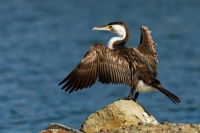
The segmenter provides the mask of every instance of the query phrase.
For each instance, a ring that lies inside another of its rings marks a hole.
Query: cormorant
[[[61,82],[60,81],[59,85],[65,83],[62,89],[64,89],[70,93],[74,91],[80,90],[84,88],[90,87],[96,82],[97,78],[99,82],[107,84],[109,83],[116,84],[124,84],[130,86],[131,90],[128,96],[123,99],[129,99],[136,100],[140,92],[148,92],[154,90],[158,90],[167,96],[172,102],[177,103],[181,103],[181,101],[178,97],[162,87],[160,82],[157,78],[157,62],[158,62],[156,50],[156,44],[153,40],[150,34],[151,33],[146,26],[141,26],[141,37],[139,45],[135,48],[130,48],[125,46],[129,39],[130,34],[128,29],[126,25],[122,22],[113,22],[103,27],[94,27],[93,30],[102,30],[109,31],[118,35],[117,37],[112,37],[109,41],[107,47],[100,43],[97,43],[90,47],[89,51],[85,55],[84,57],[71,73]]]

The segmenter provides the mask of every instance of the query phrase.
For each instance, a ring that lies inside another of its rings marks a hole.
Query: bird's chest
[[[136,87],[136,91],[139,92],[149,92],[153,90],[157,90],[151,86],[148,85],[141,80],[140,79]]]

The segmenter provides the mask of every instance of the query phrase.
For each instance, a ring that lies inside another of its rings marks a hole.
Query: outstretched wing
[[[112,50],[101,44],[95,44],[95,45],[91,47],[84,57],[76,67],[59,85],[60,85],[64,83],[66,84],[61,88],[64,89],[70,93],[75,90],[76,91],[80,89],[86,88],[92,86],[90,85],[94,84],[98,77],[99,82],[106,83],[123,84],[130,85],[131,83],[131,73],[128,62],[116,52]]]
[[[143,58],[147,59],[149,63],[152,66],[150,66],[155,72],[155,76],[157,76],[157,68],[158,58],[157,58],[158,56],[156,52],[156,44],[153,39],[151,35],[151,31],[147,28],[149,27],[143,26],[141,28],[141,36],[140,43],[136,49],[142,53]]]
[[[157,62],[158,62],[156,50],[156,44],[153,39],[151,35],[151,31],[147,28],[149,27],[143,26],[141,28],[141,36],[140,43],[136,49],[138,49],[142,54],[143,52],[144,57],[148,59],[150,64],[155,68],[156,71],[157,68]]]

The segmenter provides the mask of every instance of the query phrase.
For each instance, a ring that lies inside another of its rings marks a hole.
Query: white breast
[[[150,86],[149,86],[142,81],[141,79],[136,87],[136,91],[139,92],[149,92],[153,90],[158,90],[154,88]]]

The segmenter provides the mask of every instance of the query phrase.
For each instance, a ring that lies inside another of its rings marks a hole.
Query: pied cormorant
[[[96,82],[97,78],[99,82],[107,84],[109,83],[116,84],[124,84],[130,86],[131,90],[128,96],[123,99],[127,99],[136,100],[140,92],[148,92],[154,90],[158,90],[167,96],[172,102],[177,103],[181,103],[181,101],[178,97],[162,87],[160,82],[157,78],[157,62],[158,62],[156,50],[156,44],[153,40],[150,33],[151,33],[146,26],[141,26],[141,37],[139,45],[135,48],[131,47],[131,48],[124,46],[128,41],[130,35],[127,26],[122,22],[113,22],[103,27],[94,27],[93,30],[102,30],[109,31],[118,35],[117,37],[113,37],[108,41],[108,46],[104,46],[103,44],[99,43],[94,44],[85,55],[84,57],[71,73],[61,82],[60,81],[59,85],[65,83],[62,89],[64,89],[70,93],[74,91],[80,90],[84,88],[90,87]]]

